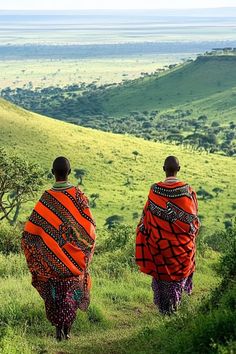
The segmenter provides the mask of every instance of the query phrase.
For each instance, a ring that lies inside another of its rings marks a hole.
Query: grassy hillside
[[[197,59],[181,65],[172,65],[169,70],[164,71],[157,69],[156,73],[150,74],[144,72],[142,77],[135,80],[129,80],[111,87],[108,85],[101,86],[97,89],[93,82],[92,86],[83,87],[75,82],[72,85],[60,88],[51,86],[47,89],[43,90],[17,89],[16,91],[8,89],[1,94],[6,98],[12,100],[24,107],[47,115],[68,120],[75,118],[79,119],[83,115],[87,116],[92,115],[106,114],[110,117],[116,116],[121,117],[132,112],[154,111],[163,112],[174,109],[194,108],[194,113],[198,114],[204,112],[208,114],[211,121],[220,118],[227,122],[233,119],[236,108],[235,98],[236,82],[236,73],[235,69],[236,61],[236,55],[205,55],[197,57]],[[110,83],[115,82],[111,78]]]
[[[235,159],[203,153],[202,154],[181,148],[174,145],[169,145],[147,141],[133,137],[117,135],[84,128],[40,116],[23,110],[1,99],[0,104],[0,133],[1,146],[5,146],[7,150],[15,151],[40,164],[45,170],[50,171],[52,159],[61,154],[69,157],[73,168],[81,168],[86,170],[83,189],[89,196],[93,193],[99,193],[99,198],[97,202],[97,206],[93,211],[99,227],[103,227],[106,217],[116,214],[124,217],[124,222],[133,224],[137,222],[137,217],[134,213],[140,215],[150,187],[154,182],[164,178],[162,167],[164,158],[171,153],[178,156],[182,166],[180,178],[187,181],[198,191],[201,187],[213,196],[209,200],[199,200],[199,211],[204,225],[216,229],[221,226],[226,217],[232,218],[235,188],[231,172],[235,169],[236,163]],[[35,200],[22,209],[21,219],[26,218]],[[212,190],[217,187],[224,191],[217,196]],[[134,151],[138,151],[139,155],[135,161]],[[72,173],[71,182],[76,182]]]
[[[221,227],[226,213],[233,214],[235,187],[231,173],[235,168],[235,160],[231,158],[184,150],[179,147],[146,141],[132,137],[117,135],[79,127],[40,116],[23,110],[3,100],[0,100],[0,134],[1,146],[25,156],[29,160],[36,161],[46,170],[50,169],[52,159],[56,156],[62,154],[70,157],[73,168],[84,168],[87,172],[83,187],[88,195],[95,192],[101,194],[93,211],[98,224],[98,244],[91,269],[93,279],[92,302],[87,314],[79,312],[73,329],[72,338],[69,342],[57,343],[53,337],[53,329],[46,319],[43,303],[30,283],[30,279],[24,258],[21,254],[5,254],[4,241],[16,242],[19,249],[19,230],[1,225],[0,232],[0,327],[0,353],[5,354],[46,354],[59,353],[63,354],[134,353],[141,354],[148,353],[220,353],[228,353],[235,349],[234,334],[234,304],[235,286],[227,282],[222,291],[217,294],[217,306],[208,301],[209,293],[219,285],[220,275],[215,271],[220,257],[200,236],[198,243],[197,271],[194,278],[195,285],[192,297],[184,296],[182,306],[176,316],[161,318],[152,302],[152,294],[149,277],[138,273],[133,264],[134,225],[128,229],[123,226],[109,233],[102,227],[106,218],[113,214],[122,215],[126,223],[137,223],[137,216],[133,219],[133,212],[141,212],[150,185],[155,181],[164,178],[161,170],[164,157],[171,153],[178,155],[182,165],[181,178],[186,179],[197,189],[201,186],[209,192],[217,186],[222,188],[220,195],[209,200],[200,201],[200,214],[204,216],[203,223],[208,226],[208,234]],[[35,201],[22,208],[21,219],[25,219]],[[120,237],[129,230],[125,245],[120,246]],[[226,233],[217,235],[221,242],[226,239]],[[135,162],[133,151],[141,153]],[[232,268],[233,262],[226,261],[224,265]],[[225,258],[235,260],[233,252]],[[113,237],[112,248],[109,238]],[[214,237],[212,243],[216,243]]]
[[[145,73],[138,79],[118,84],[105,85],[98,87],[93,83],[89,85],[74,84],[59,88],[51,86],[43,89],[13,89],[8,88],[2,91],[1,95],[7,99],[29,110],[84,126],[115,133],[127,133],[149,140],[171,142],[176,142],[180,145],[190,145],[198,149],[203,149],[213,152],[219,152],[229,156],[236,156],[235,120],[236,110],[236,55],[214,55],[200,56],[194,61],[177,66],[173,65],[166,71],[159,70],[150,75]]]
[[[206,97],[210,100],[215,101],[214,95],[229,90],[224,100],[228,109],[228,104],[232,108],[236,109],[236,105],[235,100],[230,100],[233,93],[230,89],[236,88],[236,73],[235,69],[236,61],[236,56],[200,56],[194,61],[159,77],[155,76],[137,80],[119,87],[110,89],[104,94],[102,104],[104,110],[111,115],[121,115],[132,111],[157,110],[164,110],[186,105],[190,106],[193,102],[198,100],[198,110],[204,110],[205,106],[204,101]],[[216,113],[224,112],[225,107],[213,106],[209,112]]]

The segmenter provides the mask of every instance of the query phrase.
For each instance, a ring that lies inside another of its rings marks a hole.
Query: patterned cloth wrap
[[[68,188],[59,189],[53,188],[44,192],[42,196],[36,205],[29,219],[25,226],[22,238],[22,248],[25,254],[28,266],[32,276],[32,284],[38,291],[45,303],[47,317],[52,324],[56,326],[66,325],[70,326],[75,319],[77,309],[86,310],[90,303],[89,295],[91,284],[91,280],[88,271],[88,265],[92,258],[95,244],[95,223],[93,219],[88,205],[88,201],[84,194],[77,188],[70,185]]]
[[[174,295],[176,288],[184,289],[188,277],[192,278],[192,275],[195,269],[195,239],[199,229],[200,224],[197,215],[198,208],[196,194],[188,184],[176,180],[174,183],[160,182],[152,186],[139,224],[137,228],[136,245],[136,262],[141,272],[151,275],[154,279],[152,286],[156,290],[155,299],[156,304],[160,303],[160,294],[156,295],[159,286],[159,292],[166,293],[166,289],[172,287]],[[170,299],[174,308],[177,301]],[[168,312],[169,305],[162,312]],[[179,299],[180,295],[174,297]]]

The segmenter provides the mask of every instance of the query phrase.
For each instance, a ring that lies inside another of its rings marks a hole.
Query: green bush
[[[0,226],[0,252],[6,255],[12,253],[19,253],[21,250],[21,232],[22,232],[19,227],[15,226],[10,226],[3,223]]]
[[[18,278],[23,276],[24,275],[29,274],[29,272],[25,258],[23,254],[14,254],[12,253],[8,255],[2,254],[0,252],[0,277],[4,278],[13,276]]]
[[[220,260],[219,271],[221,275],[225,279],[234,279],[235,281],[236,273],[236,225],[233,226],[235,227],[230,228],[223,233],[225,244],[223,248],[223,253]]]
[[[204,257],[207,251],[209,250],[209,246],[207,240],[208,237],[206,228],[203,226],[201,226],[199,233],[196,239],[197,252],[200,256]]]
[[[212,234],[205,237],[205,241],[206,245],[214,250],[214,251],[221,252],[225,250],[226,247],[227,249],[228,243],[226,239],[227,235],[228,234],[224,231],[216,231],[216,232]]]
[[[98,275],[104,276],[104,274],[117,278],[117,277],[124,276],[124,272],[129,271],[135,269],[134,254],[134,249],[135,235],[134,230],[131,226],[125,225],[119,225],[112,227],[112,229],[106,229],[100,230],[99,235],[101,232],[103,236],[101,242],[97,246],[96,251],[96,256],[93,261],[92,270]]]
[[[236,227],[235,226],[225,231],[217,232],[209,237],[207,239],[208,245],[222,252],[222,253],[218,267],[218,274],[222,277],[222,281],[218,288],[213,292],[210,301],[202,306],[196,319],[194,332],[195,334],[191,341],[193,348],[200,348],[195,352],[203,353],[231,353],[230,348],[235,348],[236,327],[235,323],[236,313],[236,286],[235,282],[236,272]]]
[[[98,247],[99,252],[109,252],[121,249],[132,243],[133,245],[135,235],[134,234],[134,230],[132,226],[121,224],[123,225],[115,225],[110,229],[103,229],[102,231],[103,235],[103,239],[102,242]]]
[[[215,233],[209,237],[205,236],[204,240],[207,241],[208,245],[221,251],[222,253],[218,267],[218,272],[222,279],[221,283],[218,287],[211,295],[210,299],[204,301],[194,314],[188,314],[180,329],[179,317],[175,324],[177,330],[170,345],[171,346],[175,345],[175,353],[233,353],[232,348],[235,348],[236,328],[235,317],[236,319],[236,286],[235,282],[236,268],[236,227],[224,231]],[[171,352],[171,348],[167,345],[166,352]],[[174,328],[172,327],[170,332],[175,333]],[[217,248],[217,241],[219,244]]]

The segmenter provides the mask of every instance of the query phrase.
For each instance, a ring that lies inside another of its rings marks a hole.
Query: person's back
[[[136,249],[136,261],[141,271],[152,276],[153,280],[152,286],[154,291],[154,300],[161,313],[169,313],[176,309],[181,299],[182,290],[185,289],[190,295],[192,288],[192,276],[195,269],[195,240],[199,227],[199,221],[197,217],[197,203],[196,194],[189,185],[178,180],[176,176],[180,168],[178,159],[170,155],[165,161],[164,168],[166,175],[165,181],[154,184],[149,193],[148,200],[143,211],[143,215],[137,228]]]
[[[90,301],[89,295],[90,283],[90,277],[88,273],[88,265],[91,260],[93,253],[95,241],[95,223],[93,219],[89,208],[87,199],[80,189],[70,184],[67,180],[68,175],[70,171],[69,161],[61,157],[54,161],[53,168],[53,172],[56,178],[56,182],[50,190],[45,191],[39,201],[36,205],[25,227],[22,238],[22,245],[32,277],[32,283],[44,300],[47,317],[52,324],[57,327],[57,339],[60,340],[64,337],[69,339],[69,332],[72,324],[75,319],[77,309],[86,310]]]

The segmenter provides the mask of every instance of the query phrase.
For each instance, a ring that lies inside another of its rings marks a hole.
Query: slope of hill
[[[49,87],[42,90],[19,89],[13,90],[9,88],[2,91],[1,95],[7,99],[29,110],[84,126],[116,133],[127,133],[150,140],[177,142],[184,145],[189,144],[198,149],[203,149],[213,152],[219,151],[229,156],[236,156],[235,122],[236,108],[236,55],[211,55],[199,56],[195,61],[186,63],[166,71],[144,76],[138,79],[114,86],[105,85],[98,88],[93,84],[81,87],[78,83],[63,88],[55,87]]]
[[[191,61],[173,68],[164,72],[158,72],[116,85],[105,85],[98,88],[93,84],[86,86],[74,83],[64,88],[50,86],[49,88],[35,90],[25,89],[12,89],[8,88],[2,91],[2,96],[28,109],[51,116],[67,120],[84,116],[106,114],[111,117],[116,116],[120,117],[128,114],[134,111],[156,111],[161,112],[185,107],[192,108],[192,106],[200,112],[207,112],[211,121],[221,116],[226,122],[232,119],[236,110],[235,96],[236,84],[236,55],[212,55],[198,56],[195,61]],[[218,102],[215,105],[216,97]]]
[[[178,155],[182,168],[180,177],[190,183],[198,191],[202,188],[211,195],[199,201],[203,224],[216,228],[224,222],[226,216],[232,219],[235,188],[231,172],[235,169],[236,163],[235,159],[211,154],[193,152],[174,145],[151,142],[128,136],[117,135],[80,127],[34,114],[19,108],[3,100],[0,100],[0,134],[1,146],[5,146],[7,150],[14,151],[23,155],[28,159],[38,162],[45,170],[50,171],[52,160],[59,155],[65,155],[69,157],[73,167],[86,170],[83,189],[89,196],[93,193],[100,193],[94,213],[99,227],[103,226],[106,218],[115,214],[124,217],[125,223],[135,223],[142,210],[150,185],[154,182],[164,178],[162,168],[164,158],[170,154]],[[27,215],[33,203],[28,204],[22,213],[22,218]],[[218,194],[213,191],[217,187],[223,191]],[[75,178],[71,175],[71,180],[75,183]],[[133,152],[138,151],[137,159]]]
[[[0,293],[1,297],[0,316],[1,329],[0,334],[0,350],[3,354],[60,353],[146,353],[197,353],[230,352],[235,349],[234,334],[234,302],[235,288],[225,278],[226,286],[217,295],[217,305],[202,300],[219,284],[220,277],[215,270],[220,256],[204,243],[198,247],[197,271],[194,277],[195,288],[192,297],[184,297],[182,306],[177,315],[163,317],[158,314],[153,304],[150,278],[137,272],[132,263],[134,236],[134,226],[130,229],[127,237],[127,228],[120,226],[118,236],[116,229],[109,233],[103,229],[98,230],[98,245],[91,269],[93,277],[92,300],[88,313],[79,312],[73,328],[72,339],[58,344],[52,337],[53,329],[46,319],[43,303],[31,285],[25,261],[21,254],[4,254],[4,249],[0,248]],[[112,214],[123,215],[127,223],[138,222],[132,218],[134,212],[140,213],[150,185],[154,181],[163,177],[161,170],[164,157],[172,152],[181,158],[182,165],[181,177],[186,179],[197,189],[201,186],[209,192],[217,186],[222,188],[222,192],[214,193],[214,197],[200,202],[200,213],[205,216],[202,223],[208,226],[210,232],[221,227],[226,213],[232,213],[235,189],[235,185],[231,173],[235,168],[235,160],[232,158],[187,151],[175,146],[151,142],[127,136],[122,136],[79,127],[34,114],[21,109],[0,99],[0,142],[9,151],[15,151],[30,160],[37,161],[45,170],[49,170],[53,157],[62,154],[70,157],[73,167],[86,169],[87,173],[84,182],[84,189],[89,194],[95,192],[101,195],[93,212],[100,229],[105,219]],[[224,262],[224,269],[233,267],[235,256],[231,247],[227,247],[232,251],[226,255],[231,261]],[[25,218],[34,202],[23,208],[21,218]],[[7,238],[7,229],[1,224],[0,237]],[[124,231],[127,238],[125,246],[120,245],[120,234],[124,240]],[[109,237],[113,238],[114,249],[110,249]],[[226,232],[218,235],[221,239],[226,240]],[[17,230],[13,228],[8,240]],[[139,151],[139,156],[134,155],[133,151]]]
[[[139,79],[119,87],[111,88],[104,93],[101,103],[103,110],[111,115],[121,115],[132,111],[157,110],[163,110],[180,107],[184,105],[191,106],[193,102],[198,100],[198,110],[205,110],[204,99],[208,98],[215,102],[215,95],[231,89],[236,88],[236,56],[232,55],[220,56],[200,56],[194,61],[171,71],[168,73],[159,77],[156,76]],[[224,113],[224,106],[221,107],[217,106],[211,108],[210,113]],[[223,99],[230,103],[230,106],[236,110],[236,103],[234,99],[231,103],[230,97],[230,93]],[[232,118],[231,114],[228,119]]]

